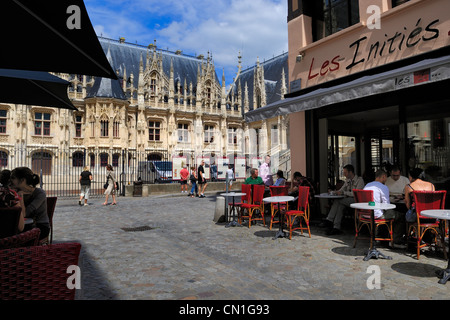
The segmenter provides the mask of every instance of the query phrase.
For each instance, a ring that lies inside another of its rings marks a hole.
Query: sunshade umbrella
[[[69,82],[45,72],[5,69],[0,69],[0,102],[19,104],[44,106],[49,107],[53,107],[77,110],[70,101],[67,95],[67,90]]]
[[[2,43],[0,54],[0,68],[64,73],[86,75],[118,79],[108,62],[93,28],[86,10],[83,0],[1,0],[0,5],[0,30],[3,30],[1,39]]]

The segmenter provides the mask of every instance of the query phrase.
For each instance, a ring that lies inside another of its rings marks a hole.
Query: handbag
[[[108,187],[108,183],[105,183],[104,185],[104,189],[107,189]]]
[[[411,207],[406,213],[405,218],[407,222],[413,223],[417,221],[417,215],[415,207]]]

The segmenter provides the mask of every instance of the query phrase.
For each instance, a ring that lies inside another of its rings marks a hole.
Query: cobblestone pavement
[[[311,227],[312,237],[295,232],[292,240],[281,238],[273,240],[277,227],[271,230],[259,224],[249,227],[225,228],[225,223],[213,222],[217,194],[209,194],[205,199],[194,199],[179,195],[138,198],[119,197],[117,206],[102,206],[103,199],[91,199],[88,206],[79,206],[77,199],[58,199],[54,219],[54,243],[75,241],[83,244],[80,259],[82,289],[77,291],[77,299],[88,300],[181,300],[279,300],[330,299],[393,300],[398,299],[439,300],[450,298],[450,284],[440,285],[434,272],[447,265],[440,254],[432,251],[425,252],[418,261],[412,252],[384,247],[378,249],[385,254],[391,256],[393,260],[377,259],[363,262],[364,254],[368,247],[368,240],[358,240],[357,248],[353,248],[353,234],[350,228],[345,234],[325,237],[324,230],[316,226]],[[372,283],[374,273],[367,269],[371,266],[379,266],[381,288],[369,290],[367,283]],[[132,232],[128,228],[151,227]]]

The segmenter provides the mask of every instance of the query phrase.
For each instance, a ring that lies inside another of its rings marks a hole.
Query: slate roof
[[[266,92],[266,101],[267,105],[277,101],[281,100],[282,76],[282,71],[284,67],[286,86],[288,83],[288,54],[287,52],[259,64],[264,68],[264,73]],[[244,101],[245,88],[245,84],[247,81],[248,88],[249,110],[253,110],[254,75],[256,66],[255,66],[241,72],[240,79],[242,94],[242,101]]]

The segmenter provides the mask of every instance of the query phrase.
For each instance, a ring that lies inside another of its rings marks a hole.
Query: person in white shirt
[[[269,155],[266,155],[265,158],[265,162],[260,166],[259,171],[260,177],[262,178],[265,185],[265,186],[269,186],[273,185],[273,180],[270,168],[270,161],[271,159]]]
[[[364,190],[373,190],[373,201],[376,203],[390,203],[389,194],[389,190],[385,183],[387,179],[387,174],[384,170],[380,169],[375,174],[375,181],[368,183],[364,188]],[[380,219],[383,215],[383,211],[379,209],[374,210],[374,215],[375,219]]]
[[[354,203],[353,189],[364,189],[364,182],[363,178],[358,176],[355,174],[353,165],[349,164],[343,167],[343,173],[346,178],[344,185],[337,191],[336,190],[336,195],[343,195],[345,198],[333,200],[333,204],[327,217],[324,221],[320,226],[327,227],[332,226],[326,233],[326,235],[334,235],[342,233],[341,228],[341,224],[344,213],[344,209],[350,207],[350,204]]]
[[[387,179],[386,181],[386,185],[389,189],[391,200],[391,201],[394,200],[394,197],[399,198],[403,198],[403,196],[404,190],[406,185],[409,184],[409,179],[406,177],[401,175],[401,172],[399,168],[395,166],[391,170],[390,175]]]
[[[231,190],[231,187],[233,182],[234,174],[233,169],[231,164],[229,164],[226,172],[226,176],[228,183],[228,190]]]

